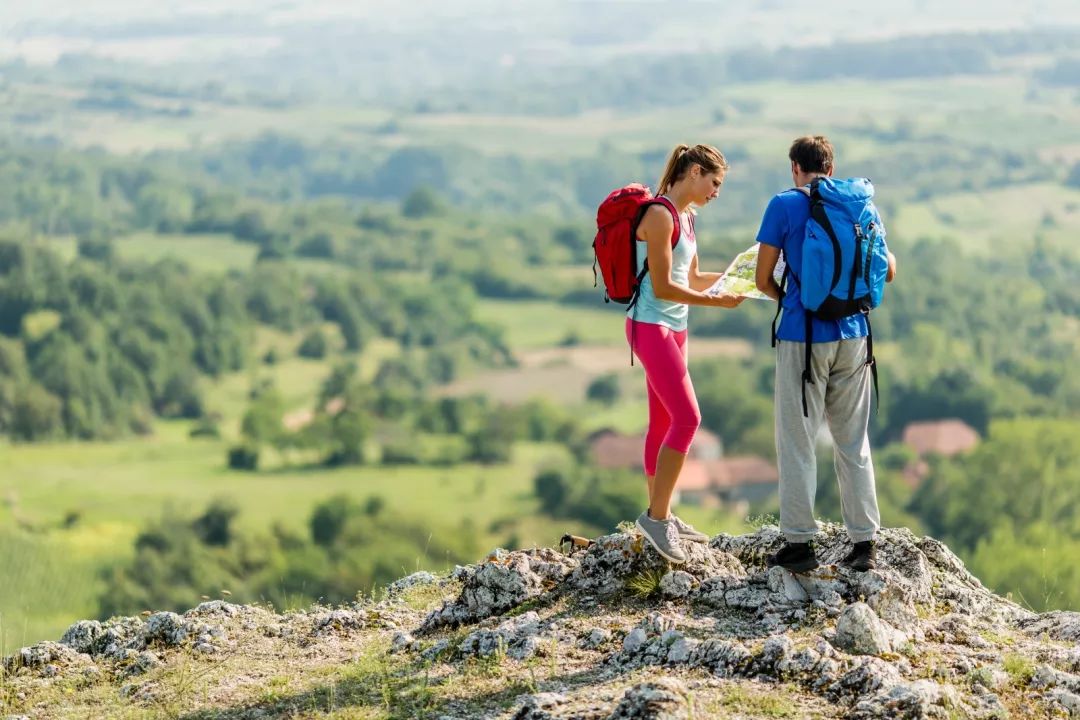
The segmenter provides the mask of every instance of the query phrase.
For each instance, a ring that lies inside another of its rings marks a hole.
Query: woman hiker
[[[670,512],[671,498],[692,441],[702,418],[687,366],[688,352],[687,318],[690,304],[735,308],[744,298],[726,293],[715,295],[705,293],[723,274],[699,271],[692,207],[702,207],[717,197],[729,165],[720,151],[708,145],[678,145],[671,154],[657,190],[657,201],[647,207],[636,230],[638,269],[640,274],[647,257],[648,269],[642,280],[637,299],[627,311],[626,335],[632,351],[646,371],[649,417],[644,449],[644,467],[648,485],[649,507],[636,519],[636,526],[663,557],[674,563],[685,563],[686,557],[681,541],[706,542],[709,538]]]

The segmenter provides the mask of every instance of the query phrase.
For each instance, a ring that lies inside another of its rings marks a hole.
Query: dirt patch
[[[638,366],[631,367],[629,349],[624,346],[580,346],[544,348],[517,353],[519,368],[488,372],[441,387],[438,394],[447,396],[482,393],[500,401],[517,403],[538,396],[561,402],[569,403],[582,401],[589,383],[599,375],[612,372],[620,373],[641,372]],[[753,350],[749,341],[737,339],[709,339],[690,340],[690,360],[712,357],[727,357],[742,358],[750,356]]]

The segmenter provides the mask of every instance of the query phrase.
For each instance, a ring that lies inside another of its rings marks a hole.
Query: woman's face
[[[699,206],[703,206],[718,196],[725,177],[725,171],[707,172],[699,166],[695,166],[691,173],[693,201]]]

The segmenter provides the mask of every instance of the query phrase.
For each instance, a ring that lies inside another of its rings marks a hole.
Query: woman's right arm
[[[671,276],[673,257],[671,239],[674,228],[674,221],[669,210],[661,205],[652,205],[647,210],[638,227],[638,237],[646,242],[649,271],[655,296],[659,299],[693,305],[734,307],[741,303],[744,298],[726,293],[713,296],[673,282]]]

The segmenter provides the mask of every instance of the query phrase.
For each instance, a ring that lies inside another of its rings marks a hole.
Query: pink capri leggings
[[[661,444],[681,453],[687,453],[701,421],[700,409],[687,367],[687,331],[674,331],[662,325],[634,321],[626,318],[626,335],[635,354],[645,369],[649,412],[649,421],[644,450],[644,467],[646,475],[654,477]]]

